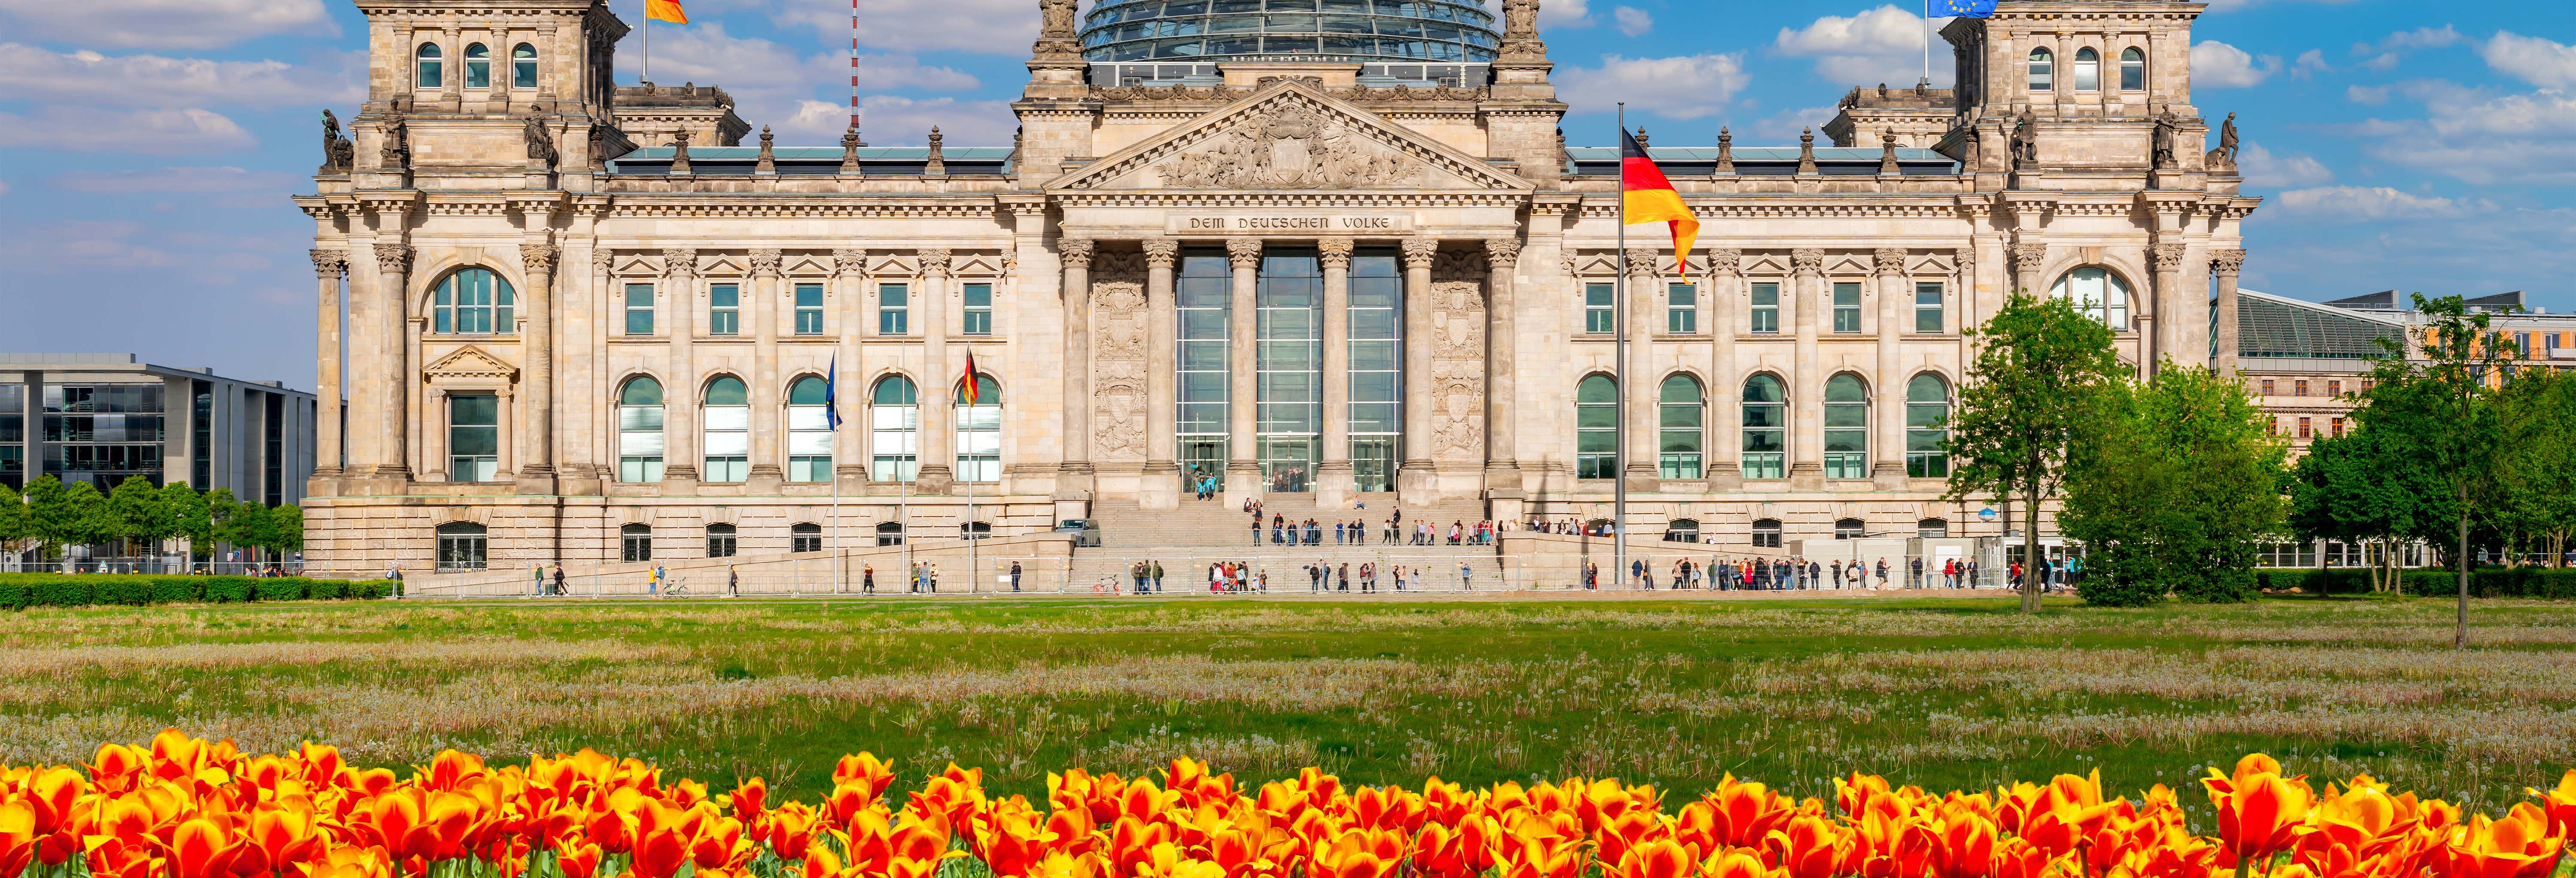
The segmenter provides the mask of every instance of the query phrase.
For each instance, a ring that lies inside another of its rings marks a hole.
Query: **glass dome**
[[[1162,59],[1217,60],[1293,56],[1310,56],[1365,61],[1483,63],[1495,60],[1499,38],[1492,15],[1474,3],[1445,0],[1105,0],[1086,17],[1081,37],[1086,58],[1093,61],[1128,61]]]

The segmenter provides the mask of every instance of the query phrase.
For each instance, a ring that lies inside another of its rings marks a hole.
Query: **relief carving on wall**
[[[1304,189],[1408,185],[1420,180],[1428,166],[1420,161],[1370,137],[1361,129],[1296,101],[1287,101],[1266,114],[1244,119],[1211,137],[1199,151],[1180,153],[1157,168],[1166,185],[1199,188],[1259,188]]]
[[[1430,333],[1432,458],[1446,462],[1481,464],[1485,455],[1484,401],[1486,369],[1487,325],[1483,277],[1488,269],[1483,254],[1468,251],[1443,251],[1435,259]]]
[[[1093,460],[1142,462],[1147,456],[1148,392],[1148,304],[1145,288],[1144,254],[1129,252],[1101,252],[1094,258],[1091,279]]]

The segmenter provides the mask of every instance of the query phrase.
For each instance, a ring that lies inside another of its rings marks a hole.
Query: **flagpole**
[[[1928,88],[1929,68],[1929,46],[1931,34],[1930,25],[1929,4],[1930,0],[1924,0],[1923,31],[1923,69],[1921,85]]]
[[[652,0],[642,0],[643,8],[643,20],[641,36],[641,52],[642,60],[639,73],[639,84],[650,83],[649,72],[649,24],[652,18],[650,4]]]
[[[966,488],[967,511],[961,533],[967,539],[968,563],[966,569],[971,593],[980,592],[980,568],[978,564],[978,540],[972,528],[975,523],[974,474],[970,474]],[[974,361],[971,347],[967,352],[967,361],[970,365],[966,375],[964,394],[969,396],[975,405],[981,405],[980,392],[976,386],[977,370],[971,366]],[[957,437],[954,425],[956,416],[952,415],[952,445],[963,447],[962,437]],[[967,415],[971,419],[973,405],[969,405]]]
[[[1628,304],[1628,271],[1625,238],[1626,163],[1623,150],[1628,136],[1624,121],[1624,102],[1619,102],[1617,112],[1618,138],[1614,143],[1620,153],[1617,248],[1614,258],[1617,272],[1614,300],[1615,362],[1618,375],[1614,443],[1617,468],[1614,472],[1614,510],[1612,532],[1614,551],[1614,575],[1624,582],[1627,572],[1625,544],[1626,532],[1627,486],[1624,474],[1630,449],[1627,434],[1627,408],[1631,381],[1636,380],[1628,364],[1628,341],[1625,314]]]
[[[834,453],[826,459],[830,461],[827,476],[831,482],[831,516],[830,545],[835,561],[834,593],[845,592],[847,583],[846,570],[846,555],[838,541],[844,524],[841,514],[837,449],[841,447],[837,435],[841,420],[838,413],[839,403],[837,384],[837,352],[834,353],[827,375],[827,426],[831,428]]]

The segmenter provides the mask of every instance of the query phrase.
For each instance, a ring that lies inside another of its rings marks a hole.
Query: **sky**
[[[344,0],[0,0],[0,351],[135,351],[151,362],[313,388],[317,292],[306,251],[313,226],[287,199],[312,189],[321,108],[349,119],[364,96],[365,22]],[[2245,287],[2317,301],[2381,290],[2478,295],[2521,289],[2552,313],[2576,310],[2576,4],[2556,0],[2215,0],[2195,26],[2195,102],[2211,118],[2238,113],[2247,191],[2267,201],[2246,223]],[[1733,127],[1739,145],[1792,144],[1854,85],[1907,85],[1923,74],[1921,5],[1821,0],[1547,0],[1541,17],[1574,146],[1614,144],[1611,105],[1623,99],[1659,145],[1713,144],[1719,126]],[[1007,146],[1037,19],[1035,0],[858,0],[866,137],[872,145],[919,145],[935,123],[953,146]],[[652,27],[653,79],[724,86],[750,124],[775,127],[782,145],[833,145],[846,117],[850,6],[841,0],[685,0],[693,23]],[[636,34],[620,47],[619,78],[630,85],[642,64]],[[622,18],[637,24],[642,0],[610,0]]]

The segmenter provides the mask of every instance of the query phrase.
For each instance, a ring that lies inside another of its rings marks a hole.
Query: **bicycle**
[[[674,576],[666,576],[662,584],[661,597],[674,597],[689,594],[683,578]]]

